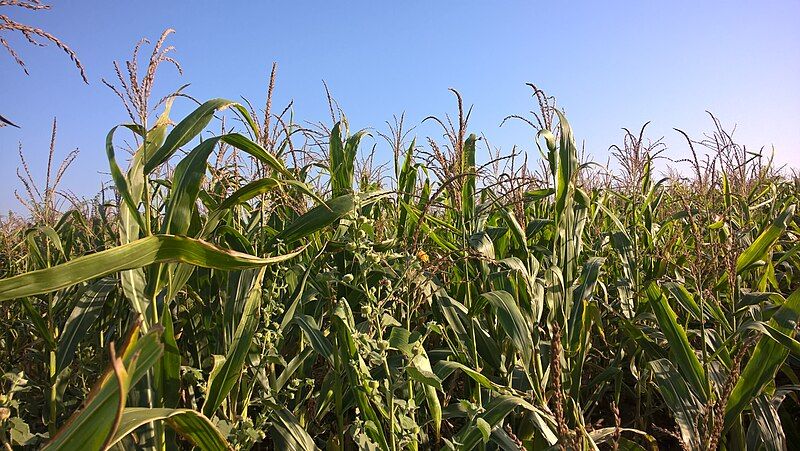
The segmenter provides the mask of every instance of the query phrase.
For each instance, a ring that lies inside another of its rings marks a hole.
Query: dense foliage
[[[279,114],[260,121],[250,107],[219,99],[207,101],[175,125],[170,119],[171,97],[153,125],[141,120],[109,132],[106,149],[114,186],[109,198],[57,213],[49,185],[25,227],[5,227],[0,250],[0,369],[0,442],[7,448],[23,445],[61,449],[231,449],[596,449],[783,449],[800,439],[798,399],[800,343],[795,337],[800,309],[798,178],[776,174],[767,161],[730,143],[703,161],[692,149],[692,177],[657,179],[653,166],[658,150],[630,132],[616,151],[623,173],[605,176],[580,160],[568,121],[537,91],[543,110],[531,122],[542,157],[542,170],[532,174],[514,155],[476,164],[481,141],[467,132],[466,116],[460,111],[455,124],[444,120],[445,144],[407,142],[399,122],[387,139],[395,153],[393,171],[374,168],[359,146],[365,132],[351,133],[340,115],[331,129],[308,130]],[[125,168],[115,143],[122,130],[133,133],[136,146]],[[223,115],[229,119],[219,133],[196,139]]]

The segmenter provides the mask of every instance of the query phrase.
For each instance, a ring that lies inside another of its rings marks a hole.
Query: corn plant
[[[516,155],[482,157],[485,141],[469,131],[469,116],[458,93],[458,118],[440,120],[446,141],[405,139],[399,124],[389,142],[397,158],[390,178],[381,178],[365,143],[372,138],[365,130],[352,131],[343,114],[318,130],[298,126],[290,113],[271,114],[274,67],[263,119],[247,103],[210,99],[175,124],[169,115],[179,95],[167,96],[151,125],[147,103],[152,81],[137,86],[129,100],[131,121],[109,131],[105,147],[113,186],[88,208],[57,209],[48,199],[46,213],[26,222],[4,222],[0,255],[0,307],[5,325],[0,332],[0,440],[5,448],[42,446],[48,449],[505,449],[789,449],[799,433],[797,324],[800,313],[798,181],[750,157],[690,159],[694,176],[657,178],[656,163],[662,150],[627,132],[617,152],[624,174],[607,177],[581,158],[568,120],[539,89],[534,92],[541,105],[531,142],[540,152],[543,171],[488,174],[489,169]],[[124,162],[117,144],[122,133],[133,133],[135,148]]]

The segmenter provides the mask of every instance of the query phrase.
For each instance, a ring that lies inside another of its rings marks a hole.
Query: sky
[[[62,182],[62,187],[82,196],[93,196],[108,177],[104,143],[109,128],[129,120],[117,97],[99,81],[114,78],[112,62],[128,59],[134,45],[142,36],[155,40],[166,27],[177,30],[169,39],[185,74],[163,65],[154,92],[155,99],[189,82],[186,92],[198,99],[247,97],[257,105],[263,104],[271,63],[279,63],[274,108],[294,100],[294,115],[300,121],[321,121],[329,117],[323,79],[355,129],[370,127],[382,132],[395,114],[405,113],[407,125],[417,125],[427,116],[457,111],[450,87],[460,90],[466,104],[474,106],[469,131],[485,134],[493,146],[509,152],[514,144],[538,157],[532,130],[521,123],[499,124],[509,114],[525,114],[536,107],[526,83],[530,81],[558,99],[579,141],[597,162],[608,162],[610,145],[621,142],[624,127],[637,129],[649,120],[648,137],[664,138],[674,158],[685,156],[689,149],[674,127],[698,138],[714,126],[705,111],[712,111],[728,129],[736,126],[735,139],[753,149],[774,147],[776,162],[800,166],[800,1],[673,1],[669,2],[523,1],[376,1],[312,2],[155,1],[115,2],[67,0],[51,2],[53,9],[39,13],[5,7],[3,12],[16,20],[48,30],[68,44],[85,65],[91,84],[85,85],[67,57],[53,46],[35,49],[18,36],[4,35],[26,61],[30,75],[26,76],[8,55],[0,51],[0,114],[22,128],[0,127],[0,211],[22,210],[13,192],[22,188],[16,177],[20,143],[35,177],[43,182],[52,120],[58,118],[56,159],[78,147],[80,154]],[[411,136],[442,136],[426,122]],[[191,111],[190,101],[178,100],[173,119]],[[379,157],[390,158],[378,137]]]

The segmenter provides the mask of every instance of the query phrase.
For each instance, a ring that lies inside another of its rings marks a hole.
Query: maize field
[[[44,190],[28,183],[30,216],[23,220],[4,219],[0,247],[0,443],[7,449],[86,450],[272,449],[277,450],[593,450],[785,450],[800,445],[800,262],[799,177],[776,170],[766,155],[743,150],[719,127],[711,140],[686,139],[684,174],[663,174],[660,147],[629,131],[612,151],[619,167],[606,172],[584,159],[565,115],[537,88],[532,105],[537,113],[507,119],[530,125],[530,155],[491,155],[483,139],[472,131],[460,95],[454,118],[427,119],[444,133],[415,141],[398,118],[387,133],[353,129],[331,102],[331,119],[314,127],[294,122],[290,110],[258,112],[246,102],[213,99],[200,103],[184,118],[171,117],[174,102],[192,103],[180,94],[165,98],[152,118],[136,104],[129,121],[109,131],[105,145],[111,184],[92,201],[59,205],[50,172]],[[387,165],[375,163],[366,139],[387,144]]]

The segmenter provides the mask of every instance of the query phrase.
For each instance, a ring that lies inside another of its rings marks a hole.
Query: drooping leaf
[[[503,328],[522,355],[525,363],[530,362],[533,350],[533,346],[530,329],[521,312],[517,303],[512,295],[506,291],[499,290],[481,294],[490,304],[497,309],[499,322]]]
[[[66,322],[58,344],[56,363],[57,373],[65,368],[72,362],[76,348],[98,316],[109,295],[117,285],[117,281],[111,278],[104,278],[90,285],[81,295]]]
[[[114,445],[139,427],[151,422],[162,420],[179,435],[203,451],[226,451],[234,449],[227,442],[221,433],[208,418],[201,413],[190,409],[152,408],[130,407],[123,410],[119,427],[108,445]]]
[[[185,237],[166,235],[153,235],[127,244],[93,254],[77,258],[55,267],[39,270],[0,280],[0,301],[50,292],[92,279],[101,277],[121,271],[140,267],[159,262],[179,262],[204,267],[227,270],[257,267],[284,261],[298,255],[299,251],[279,256],[263,258],[223,249],[204,241]]]
[[[318,449],[313,440],[306,430],[292,413],[285,408],[274,405],[271,416],[273,418],[272,429],[273,431],[272,438],[278,449],[292,451],[312,451]]]
[[[224,361],[214,378],[209,383],[207,397],[203,406],[203,413],[207,416],[212,416],[239,379],[257,327],[261,302],[262,291],[261,286],[265,271],[263,267],[254,279],[244,304],[241,318],[230,345]]]
[[[292,222],[277,235],[275,239],[289,244],[308,236],[332,224],[349,213],[355,208],[355,204],[353,195],[347,194],[326,202],[326,204],[317,206]],[[361,205],[368,205],[388,196],[390,192],[377,192],[363,196]]]
[[[295,323],[299,326],[312,346],[313,349],[332,364],[334,360],[333,347],[327,337],[324,336],[313,318],[307,315],[301,315],[294,318]]]
[[[461,445],[460,449],[467,451],[472,449],[483,441],[485,434],[477,424],[477,420],[481,420],[486,424],[482,427],[496,428],[510,412],[519,406],[532,411],[536,411],[535,407],[531,405],[526,401],[518,397],[507,395],[503,395],[492,399],[485,407],[485,411],[477,417],[475,425],[469,424],[465,425],[454,438]]]

